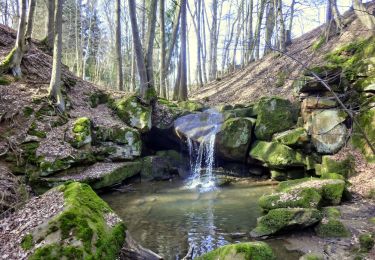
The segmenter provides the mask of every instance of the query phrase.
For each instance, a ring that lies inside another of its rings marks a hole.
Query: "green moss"
[[[74,147],[79,148],[83,146],[83,145],[90,144],[92,140],[91,133],[91,122],[89,118],[85,117],[81,117],[76,120],[73,124],[73,129],[72,127],[73,135],[73,139],[71,143]]]
[[[313,253],[308,253],[299,258],[299,260],[324,260],[324,257],[320,255]]]
[[[105,93],[101,91],[97,91],[99,92],[92,93],[89,97],[89,103],[90,107],[95,108],[100,104],[104,104],[108,102],[109,98],[108,94]]]
[[[315,51],[319,50],[326,42],[326,38],[325,35],[321,35],[312,45],[312,49]]]
[[[277,74],[277,76],[275,86],[277,88],[283,87],[288,77],[289,73],[286,71],[282,71]]]
[[[11,84],[11,80],[7,77],[3,75],[0,75],[0,85],[9,85]]]
[[[302,228],[310,226],[318,222],[322,219],[322,215],[320,211],[316,209],[308,208],[280,208],[271,210],[264,216],[258,219],[257,227],[250,233],[254,237],[259,237],[273,234],[277,233],[298,227]]]
[[[345,177],[343,175],[335,173],[322,173],[321,176],[322,179],[334,179],[345,180]]]
[[[375,224],[375,217],[371,217],[369,220],[370,223]]]
[[[271,175],[271,179],[278,181],[285,181],[287,179],[287,175],[286,172],[278,170],[274,170],[274,169],[270,171]]]
[[[125,237],[125,228],[124,223],[120,222],[111,227],[106,224],[105,215],[112,212],[108,205],[96,195],[94,191],[88,185],[74,182],[57,187],[64,193],[64,210],[48,223],[50,233],[58,231],[61,231],[61,237],[63,241],[71,241],[77,240],[81,242],[74,246],[64,243],[49,244],[38,248],[29,259],[62,259],[62,257],[67,257],[67,259],[116,259],[120,249],[122,247]]]
[[[375,243],[374,240],[374,235],[372,234],[361,234],[359,237],[360,247],[362,252],[368,252],[373,248]]]
[[[341,217],[341,213],[340,213],[339,209],[338,209],[334,207],[326,207],[323,209],[323,213],[329,218],[333,218],[336,219]]]
[[[187,110],[191,112],[197,111],[201,111],[204,107],[202,104],[196,101],[181,101],[177,103],[178,107],[182,108],[183,109]]]
[[[21,242],[21,246],[24,250],[28,250],[32,248],[34,244],[33,240],[33,236],[30,234],[28,234],[23,237]]]
[[[256,137],[261,140],[270,140],[273,134],[279,132],[286,130],[290,128],[295,125],[297,120],[298,114],[296,109],[292,103],[288,100],[282,99],[278,97],[272,97],[270,98],[263,98],[259,100],[255,107],[257,114],[258,114],[256,123],[255,132]]]
[[[258,203],[260,207],[261,207],[265,210],[269,210],[279,208],[316,208],[319,204],[321,200],[321,196],[315,189],[311,188],[305,188],[303,189],[296,189],[285,192],[272,194],[270,195],[265,195],[260,198]]]
[[[11,68],[14,54],[15,54],[16,50],[16,48],[14,47],[1,63],[0,66],[0,73],[4,73],[8,72]]]
[[[297,145],[301,145],[309,141],[309,136],[308,138],[307,131],[302,127],[294,129],[293,129],[280,133],[274,135],[273,140],[289,146]]]
[[[139,98],[135,96],[130,96],[132,97],[122,99],[116,102],[115,107],[116,112],[119,117],[127,124],[132,127],[138,128],[141,132],[145,132],[151,129],[151,107],[142,104]]]
[[[373,145],[375,142],[375,110],[364,110],[356,118],[359,123],[360,126],[366,134],[369,139]],[[366,159],[370,162],[375,162],[375,156],[372,152],[372,151],[356,125],[354,125],[354,132],[352,136],[352,142],[355,147],[359,148],[366,157]]]
[[[277,142],[273,142],[257,141],[252,147],[249,154],[252,158],[259,160],[263,162],[269,166],[276,168],[283,168],[289,166],[305,166],[305,160],[304,156],[300,153],[287,146]]]
[[[25,106],[23,110],[23,114],[25,117],[29,117],[33,114],[34,110],[33,108],[27,106],[26,107]]]
[[[320,223],[316,226],[315,230],[318,236],[325,237],[345,237],[349,236],[349,232],[343,224],[339,220],[331,218],[324,218],[321,223]]]
[[[56,112],[53,106],[48,103],[43,99],[40,99],[39,102],[42,103],[41,107],[36,111],[35,116],[37,120],[41,121],[45,119],[45,117],[51,116],[55,116],[56,114]]]
[[[354,159],[352,156],[348,156],[348,157],[342,160],[340,160],[334,159],[327,155],[322,157],[322,162],[320,171],[322,175],[324,174],[335,173],[340,174],[345,178],[347,178],[351,176],[354,172]]]
[[[27,133],[30,135],[39,137],[40,138],[46,138],[47,135],[46,132],[38,130],[37,127],[37,126],[36,122],[33,122],[30,126],[30,127]]]
[[[250,242],[246,243],[243,243],[228,245],[219,248],[215,250],[205,254],[195,259],[202,260],[228,260],[232,259],[245,260],[275,260],[276,258],[271,248],[264,242]]]
[[[99,126],[96,132],[96,137],[98,141],[110,141],[119,144],[127,144],[141,146],[141,139],[140,135],[138,131],[134,129],[129,127],[123,126],[122,127],[116,126],[109,128],[101,126]]]
[[[159,96],[158,101],[158,103],[169,107],[177,107],[179,106],[175,103],[171,101],[164,98],[160,98]]]

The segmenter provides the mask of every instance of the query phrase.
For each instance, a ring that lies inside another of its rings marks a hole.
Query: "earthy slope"
[[[276,53],[272,53],[255,62],[254,62],[243,68],[215,81],[209,83],[202,88],[195,91],[191,94],[191,98],[205,101],[211,104],[222,104],[243,103],[255,101],[261,97],[275,95],[293,100],[292,82],[299,76],[303,70],[301,65],[287,57]],[[317,48],[312,47],[318,43],[325,28],[325,24],[294,40],[292,44],[287,48],[287,54],[306,64],[307,66],[324,64],[324,55],[342,45],[344,45],[360,38],[366,38],[370,36],[372,32],[367,30],[356,17],[353,11],[349,11],[344,14],[344,20],[346,27],[341,35],[333,35],[328,42]],[[370,10],[375,9],[375,4],[371,4]]]

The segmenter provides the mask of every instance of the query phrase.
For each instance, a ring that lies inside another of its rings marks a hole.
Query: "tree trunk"
[[[22,0],[21,3],[21,11],[19,23],[18,27],[16,43],[14,48],[12,50],[4,60],[0,66],[0,73],[6,72],[10,70],[11,70],[14,76],[18,78],[22,77],[22,73],[20,65],[22,60],[25,49],[25,41],[26,19],[26,13],[27,5],[26,0]]]
[[[255,53],[254,57],[257,61],[259,59],[260,45],[260,35],[261,27],[266,0],[260,0],[260,4],[259,2],[258,7],[257,13],[258,12],[257,24],[254,36],[254,46],[252,52],[252,53],[254,52]]]
[[[150,11],[148,19],[148,27],[146,39],[147,45],[145,49],[146,49],[146,54],[145,61],[148,84],[151,86],[154,86],[153,73],[153,47],[155,36],[156,20],[157,4],[157,0],[152,0],[151,5]]]
[[[275,12],[274,7],[275,9],[275,4],[273,0],[272,0],[268,2],[266,13],[266,17],[265,40],[264,54],[267,54],[271,52],[271,41],[273,34],[273,33],[275,26]]]
[[[148,101],[148,90],[149,86],[147,78],[147,73],[145,64],[144,59],[143,51],[139,34],[136,15],[136,10],[135,1],[133,0],[128,0],[129,12],[130,19],[132,30],[133,40],[135,52],[136,60],[138,71],[140,83],[140,95],[143,100]]]
[[[232,70],[235,70],[236,66],[236,55],[238,43],[240,38],[240,34],[242,30],[244,23],[244,19],[241,20],[241,12],[243,8],[243,4],[244,2],[245,1],[241,0],[241,3],[238,9],[237,14],[239,20],[237,26],[237,33],[233,50],[232,65]]]
[[[166,98],[166,75],[165,62],[166,57],[165,36],[165,20],[164,16],[165,6],[165,0],[159,0],[159,13],[160,33],[160,83],[160,95],[162,98]]]
[[[290,8],[290,13],[288,29],[286,33],[286,43],[287,45],[291,44],[292,40],[292,33],[293,25],[295,2],[297,1],[293,0],[292,1]]]
[[[80,38],[81,40],[81,35],[80,31],[81,27],[81,1],[83,0],[77,0],[76,3],[75,8],[76,6],[75,19],[75,43],[76,51],[75,55],[76,71],[76,75],[79,76],[82,74],[81,58],[82,54],[81,43]]]
[[[282,0],[278,0],[277,13],[280,28],[279,29],[279,38],[278,36],[279,42],[279,47],[281,51],[285,52],[286,48],[285,39],[285,26],[283,14],[282,9]]]
[[[49,49],[52,49],[54,45],[54,42],[53,44],[55,34],[54,31],[55,26],[54,22],[55,16],[54,18],[55,12],[55,1],[53,0],[49,0],[47,5],[48,13],[46,28],[47,35],[46,36],[46,44]]]
[[[364,4],[363,4],[361,0],[353,0],[353,4],[354,10],[357,16],[363,25],[367,27],[370,30],[375,30],[375,17],[368,12]]]
[[[338,30],[341,34],[341,32],[343,29],[343,23],[340,15],[339,12],[337,5],[337,0],[329,0],[334,21],[335,21]]]
[[[179,31],[180,18],[181,10],[180,5],[181,4],[177,3],[177,7],[175,15],[173,22],[173,26],[171,39],[169,44],[166,56],[166,63],[165,67],[167,72],[169,71],[169,69],[171,62],[172,57],[176,43],[177,39],[178,29]]]
[[[122,65],[122,61],[121,42],[121,0],[116,0],[115,12],[116,14],[116,41],[115,43],[116,47],[117,67],[117,86],[118,90],[123,91],[123,82]]]
[[[55,103],[60,112],[65,112],[65,107],[64,100],[61,91],[61,69],[62,47],[62,14],[63,4],[64,0],[56,0],[55,21],[55,26],[54,30],[55,34],[54,42],[53,55],[53,64],[50,84],[49,89],[49,96]]]
[[[202,68],[204,84],[208,82],[207,74],[206,63],[207,59],[206,58],[207,54],[206,41],[205,16],[205,4],[203,0],[202,3],[202,11],[201,16],[202,26],[203,44],[201,49],[202,63]]]
[[[246,57],[245,59],[247,63],[252,61],[252,59],[253,59],[251,55],[253,43],[254,42],[253,31],[253,0],[250,0],[249,5],[249,14],[248,29],[248,33],[247,48]]]
[[[182,101],[187,100],[187,74],[186,53],[186,23],[186,0],[181,0],[181,35],[180,33],[181,49],[180,55],[181,63],[181,70],[179,92],[179,100]]]
[[[211,81],[215,79],[216,78],[217,62],[217,14],[218,0],[213,0],[212,3],[212,9],[211,7],[212,13],[212,21],[210,33],[210,48],[209,73],[209,80]]]
[[[26,41],[31,41],[31,38],[33,26],[34,13],[35,13],[36,0],[29,0],[29,5],[28,16],[27,27],[25,37]]]

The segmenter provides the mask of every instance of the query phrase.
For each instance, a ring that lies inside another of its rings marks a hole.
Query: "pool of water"
[[[202,193],[196,190],[186,189],[182,181],[160,182],[132,184],[133,191],[124,193],[115,192],[102,195],[103,199],[122,217],[134,239],[143,246],[152,250],[167,259],[182,259],[192,246],[194,257],[224,245],[241,241],[251,241],[247,234],[256,226],[256,219],[262,214],[257,204],[257,200],[261,195],[270,193],[275,189],[271,186],[258,183],[243,183],[231,184],[230,186],[216,189],[209,192]],[[298,259],[299,254],[286,251],[281,241],[269,241],[279,259]]]

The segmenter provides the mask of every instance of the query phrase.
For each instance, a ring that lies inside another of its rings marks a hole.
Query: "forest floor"
[[[295,79],[302,75],[304,68],[299,64],[288,57],[276,52],[267,55],[259,60],[248,65],[245,68],[237,70],[224,76],[220,76],[214,81],[208,83],[201,88],[192,90],[190,97],[193,99],[201,100],[211,105],[241,103],[246,103],[253,102],[264,96],[278,96],[293,100],[293,91],[292,84]],[[323,41],[319,48],[313,47],[318,44],[325,32],[326,25],[323,25],[295,39],[287,48],[286,54],[295,58],[307,66],[321,65],[324,61],[325,55],[329,52],[340,46],[362,38],[367,38],[373,33],[364,27],[356,17],[353,11],[347,11],[343,16],[343,20],[346,25],[341,34],[332,35],[327,43]],[[371,4],[369,8],[370,11],[375,9],[375,4]]]

